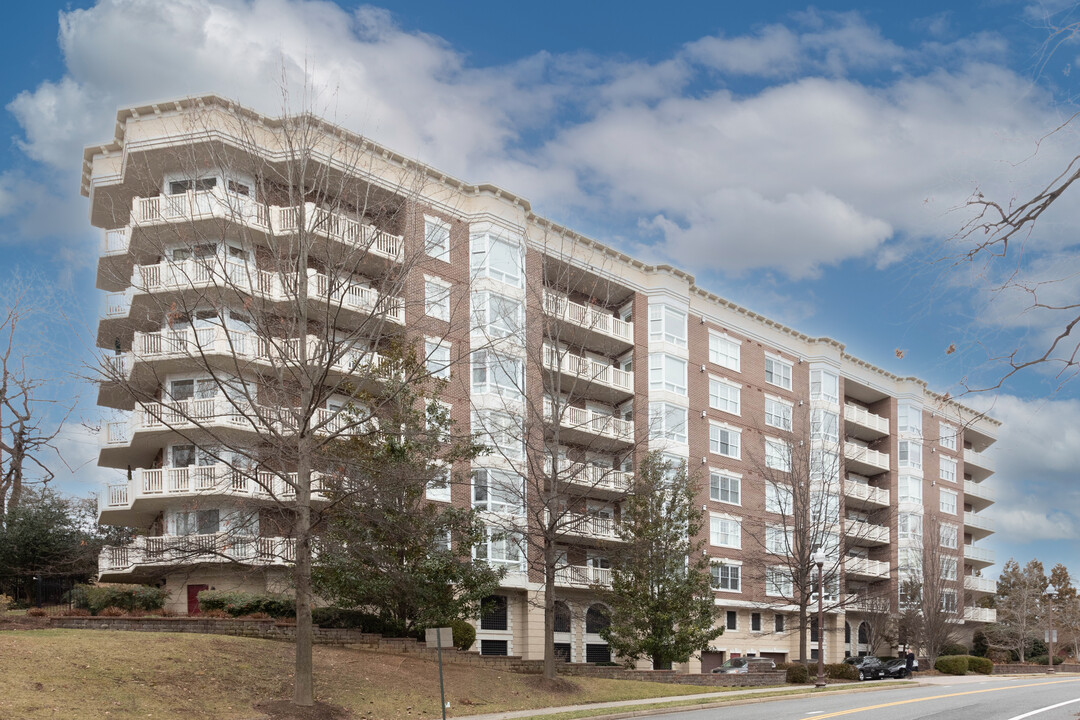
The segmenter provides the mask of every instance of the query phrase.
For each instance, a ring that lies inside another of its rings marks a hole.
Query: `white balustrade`
[[[598,362],[588,358],[564,352],[560,355],[553,346],[545,345],[544,350],[545,364],[548,369],[555,370],[584,379],[589,382],[593,382],[629,393],[634,393],[633,372],[625,371],[611,365]]]
[[[848,403],[844,407],[844,419],[851,421],[885,435],[889,434],[889,428],[890,424],[888,419],[872,413],[860,406]]]
[[[545,312],[556,318],[628,343],[634,343],[633,324],[622,320],[602,309],[577,303],[564,296],[551,292],[545,291],[544,296]]]

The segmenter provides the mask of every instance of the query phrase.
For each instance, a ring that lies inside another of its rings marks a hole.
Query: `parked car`
[[[885,662],[886,676],[894,678],[903,678],[907,676],[906,667],[906,658],[896,658]],[[918,659],[913,661],[913,672],[918,670]]]
[[[776,665],[772,659],[756,657],[740,657],[738,658],[732,658],[726,661],[719,667],[712,669],[711,673],[716,674],[743,674],[752,670],[756,672],[762,671],[775,670]]]
[[[886,672],[884,663],[876,657],[872,656],[863,656],[861,657],[849,657],[844,659],[844,664],[849,664],[855,666],[858,672],[858,680],[879,679],[885,677]]]

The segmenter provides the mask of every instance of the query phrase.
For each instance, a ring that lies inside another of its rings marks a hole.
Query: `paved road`
[[[1080,676],[1025,676],[1012,678],[960,679],[938,683],[931,686],[842,695],[826,694],[800,699],[650,716],[655,720],[725,720],[729,718],[740,720],[823,720],[830,718],[861,720],[884,718],[890,720],[1027,720],[1075,720],[1080,714]]]

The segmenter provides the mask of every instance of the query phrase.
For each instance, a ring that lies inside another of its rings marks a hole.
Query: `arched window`
[[[845,630],[844,643],[851,643],[851,627],[849,623],[845,622]]]
[[[556,601],[554,604],[554,632],[559,633],[567,633],[571,632],[571,616],[569,607],[564,601]]]
[[[861,644],[867,644],[869,641],[869,626],[864,622],[859,624],[858,629],[858,642]]]
[[[592,634],[596,634],[609,627],[610,621],[607,609],[601,605],[597,604],[589,607],[586,614],[586,632]]]

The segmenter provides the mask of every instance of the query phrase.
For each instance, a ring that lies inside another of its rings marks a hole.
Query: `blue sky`
[[[76,370],[102,299],[92,282],[99,235],[88,227],[78,182],[82,145],[110,140],[117,106],[214,91],[274,115],[281,103],[276,81],[284,67],[291,85],[323,88],[319,104],[341,124],[471,182],[495,182],[530,199],[535,210],[622,250],[692,271],[701,285],[807,333],[838,338],[854,354],[897,373],[925,377],[935,389],[959,393],[962,380],[991,385],[1002,370],[986,357],[1038,350],[1062,320],[1054,313],[1029,310],[1023,292],[992,293],[1006,267],[954,267],[934,260],[963,248],[947,242],[968,217],[962,205],[976,188],[1000,201],[1027,197],[1061,171],[1078,146],[1076,126],[1043,137],[1076,111],[1074,69],[1080,62],[1080,43],[1066,42],[1047,53],[1048,26],[1076,20],[1065,3],[1006,2],[873,4],[715,3],[551,2],[536,5],[410,1],[377,6],[294,0],[177,0],[167,3],[115,0],[96,3],[21,3],[5,11],[9,27],[21,28],[0,49],[6,71],[0,79],[0,133],[10,140],[0,148],[0,259],[3,267],[40,272],[63,294],[67,317],[53,327],[81,328],[70,352],[52,354],[49,371]],[[998,392],[968,398],[1006,422],[998,446],[999,532],[989,540],[1002,561],[1012,555],[1064,562],[1080,536],[1080,401],[1076,382],[1061,387],[1052,373],[1032,371],[1012,379]],[[1020,278],[1046,281],[1040,292],[1056,302],[1077,296],[1076,201],[1066,195],[1025,242]],[[59,473],[64,489],[88,492],[103,476],[93,465],[95,439],[74,422],[64,436],[64,459],[77,470]],[[78,396],[76,420],[94,423],[93,390],[68,382],[55,386]]]

